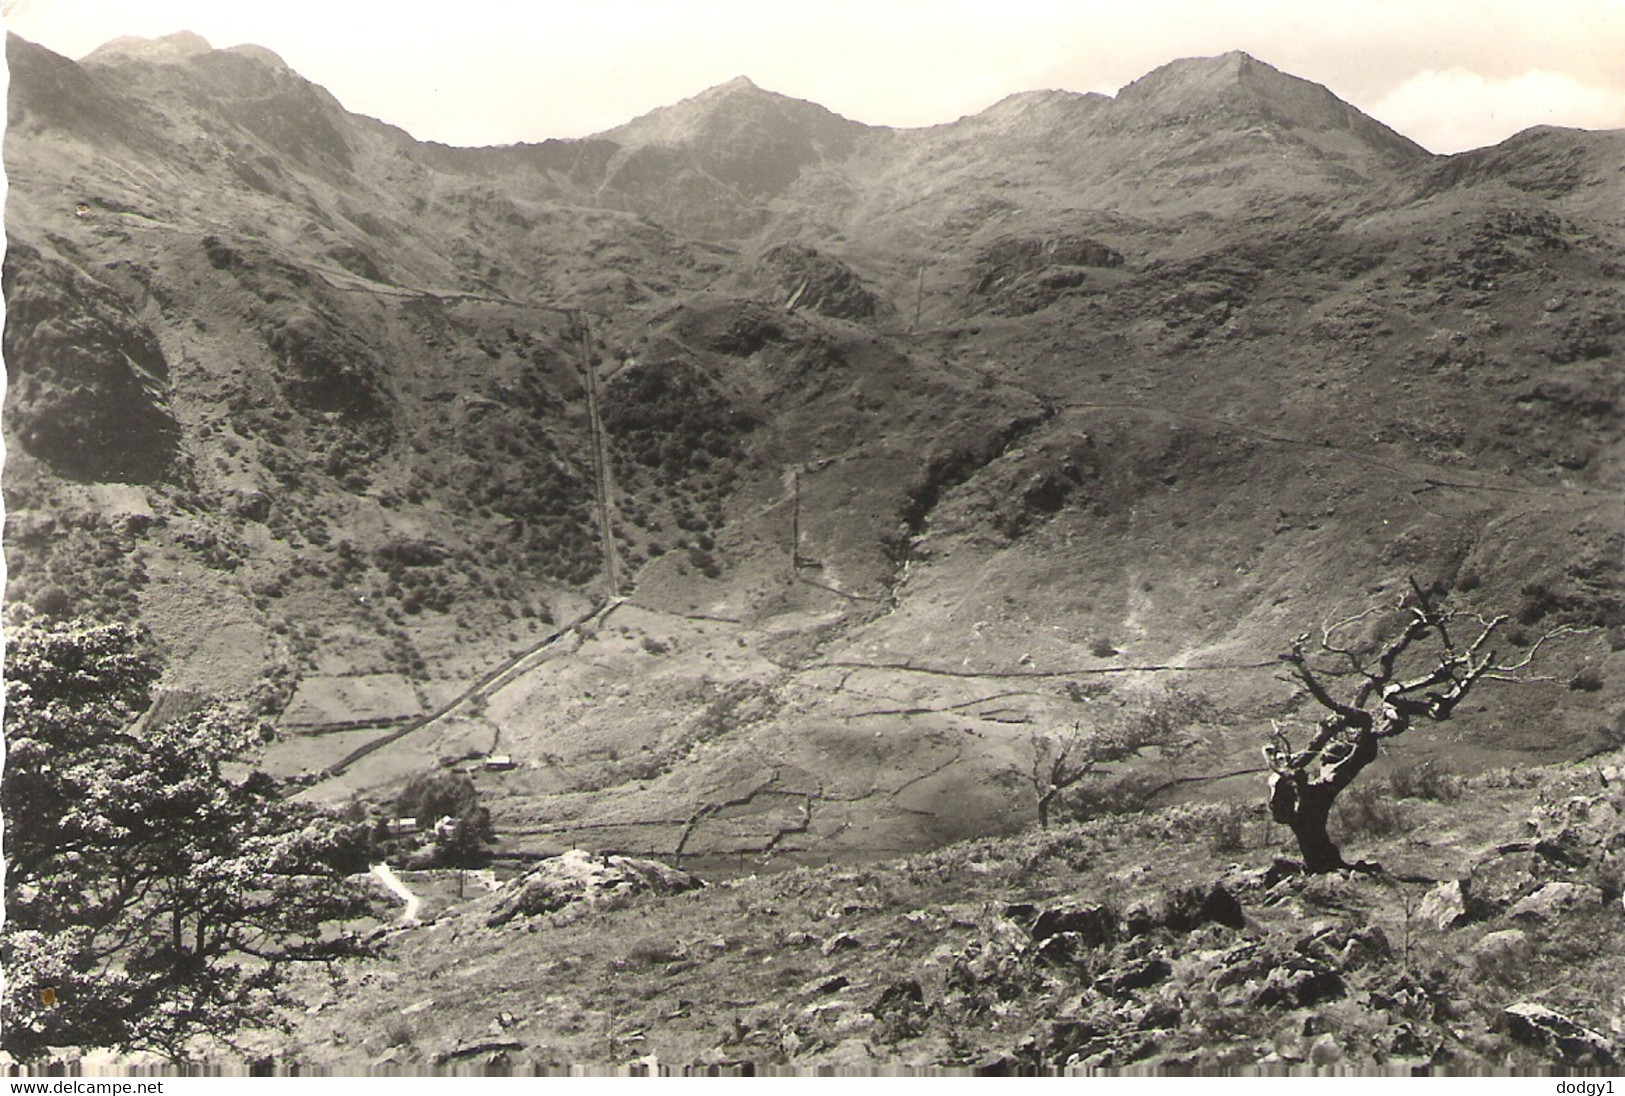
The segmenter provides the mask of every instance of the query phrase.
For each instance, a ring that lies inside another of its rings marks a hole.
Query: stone
[[[1204,892],[1186,891],[1171,905],[1169,918],[1165,923],[1168,928],[1187,932],[1206,924],[1217,924],[1236,929],[1245,928],[1245,914],[1239,901],[1221,884],[1216,883]]]
[[[1432,1057],[1436,1049],[1410,1021],[1401,1021],[1378,1035],[1374,1041],[1386,1059],[1426,1060]]]
[[[1504,960],[1514,964],[1520,964],[1528,960],[1532,954],[1532,946],[1526,933],[1519,929],[1507,929],[1486,934],[1474,947],[1472,953],[1474,957],[1492,961]]]
[[[1048,908],[1039,914],[1031,930],[1032,940],[1040,943],[1062,933],[1074,933],[1078,941],[1091,946],[1098,946],[1114,942],[1118,934],[1118,919],[1110,909],[1097,903]]]
[[[1461,880],[1451,880],[1433,887],[1423,898],[1417,908],[1416,917],[1443,932],[1458,927],[1468,922],[1467,892]]]
[[[228,504],[235,515],[249,521],[263,521],[269,517],[272,507],[272,498],[257,490],[234,492]]]
[[[1547,920],[1575,910],[1599,907],[1603,904],[1603,895],[1596,886],[1567,882],[1552,882],[1544,885],[1534,892],[1516,902],[1509,911],[1509,917],[1515,920]]]
[[[930,1010],[925,1006],[923,990],[918,981],[911,979],[901,979],[890,984],[869,1007],[866,1011],[878,1024],[876,1035],[882,1042],[891,1043],[916,1038],[924,1033]]]
[[[1223,884],[1216,883],[1209,887],[1193,886],[1174,889],[1148,901],[1138,902],[1124,916],[1124,927],[1129,936],[1139,936],[1162,927],[1178,933],[1188,933],[1207,925],[1216,924],[1237,929],[1245,927],[1245,915],[1241,904]]]
[[[440,1066],[451,1062],[486,1056],[496,1057],[524,1049],[525,1044],[516,1040],[493,1039],[474,1043],[459,1044],[436,1053],[431,1059],[434,1065]]]
[[[1164,981],[1172,975],[1173,968],[1166,958],[1156,956],[1111,972],[1101,980],[1106,990],[1116,996],[1122,996],[1137,990],[1145,989]]]
[[[1251,980],[1265,978],[1278,964],[1278,957],[1264,950],[1259,944],[1252,942],[1242,942],[1213,956],[1215,971],[1212,977],[1212,985],[1215,990],[1243,984]]]
[[[1625,804],[1616,801],[1615,796],[1605,794],[1593,796],[1572,796],[1560,804],[1542,805],[1531,814],[1528,824],[1535,841],[1535,850],[1549,861],[1571,868],[1614,858],[1625,848]]]
[[[1531,1002],[1523,1002],[1504,1009],[1509,1032],[1516,1041],[1558,1058],[1570,1066],[1608,1067],[1616,1065],[1619,1059],[1612,1042],[1606,1037],[1547,1007]]]
[[[1343,1061],[1345,1056],[1343,1049],[1333,1034],[1326,1033],[1319,1036],[1310,1047],[1308,1058],[1310,1064],[1318,1068],[1324,1068],[1337,1065]]]
[[[902,979],[889,985],[870,1007],[868,1011],[875,1016],[881,1016],[894,1011],[907,1011],[923,1007],[924,995],[920,983],[914,979]]]
[[[1252,996],[1253,1004],[1259,1007],[1278,1007],[1303,1008],[1343,996],[1346,990],[1343,980],[1335,971],[1317,966],[1278,967],[1270,972],[1264,983]]]
[[[803,996],[824,995],[837,992],[850,986],[850,981],[845,975],[819,976],[802,985],[797,991],[798,995]]]
[[[1463,884],[1467,893],[1475,919],[1485,919],[1496,914],[1545,883],[1563,878],[1568,874],[1568,869],[1535,851],[1532,844],[1512,846],[1485,857],[1474,864]]]
[[[863,946],[860,940],[852,934],[844,932],[828,938],[820,948],[821,955],[828,956],[833,954],[837,951],[856,949]]]
[[[1352,970],[1389,957],[1391,953],[1391,946],[1383,930],[1377,925],[1356,926],[1342,922],[1312,926],[1311,932],[1297,941],[1295,948],[1301,954],[1323,960],[1342,970]]]
[[[1262,882],[1266,889],[1271,889],[1284,880],[1303,877],[1304,871],[1302,865],[1297,862],[1283,858],[1276,858],[1265,872]]]
[[[1008,904],[1004,907],[1002,916],[1025,927],[1033,925],[1039,914],[1039,908],[1031,903],[1022,902]]]

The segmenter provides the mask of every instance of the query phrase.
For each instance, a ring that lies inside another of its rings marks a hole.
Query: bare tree
[[[1048,828],[1052,815],[1069,790],[1107,765],[1128,760],[1149,746],[1175,747],[1180,731],[1209,712],[1211,706],[1205,697],[1167,694],[1153,696],[1138,709],[1120,714],[1101,726],[1087,727],[1078,722],[1060,736],[1037,731],[1031,733],[1031,761],[1027,777],[1034,791],[1040,826]]]
[[[1407,732],[1418,719],[1445,722],[1478,682],[1529,680],[1515,675],[1532,662],[1544,642],[1577,629],[1563,625],[1540,636],[1516,661],[1500,665],[1488,644],[1506,616],[1486,617],[1465,609],[1443,608],[1441,593],[1421,588],[1412,578],[1409,591],[1392,611],[1403,621],[1398,633],[1377,645],[1361,645],[1348,638],[1355,626],[1385,612],[1381,605],[1323,627],[1317,652],[1324,668],[1312,667],[1306,632],[1281,657],[1293,677],[1326,712],[1304,749],[1294,751],[1279,723],[1263,753],[1270,767],[1269,804],[1273,820],[1292,828],[1308,872],[1321,873],[1348,867],[1327,829],[1334,800],[1377,757],[1381,742]],[[1358,680],[1347,700],[1338,699],[1323,678],[1352,678]],[[1463,647],[1458,640],[1465,633],[1473,636]]]

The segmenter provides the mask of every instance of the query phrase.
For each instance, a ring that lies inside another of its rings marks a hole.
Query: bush
[[[1401,799],[1421,799],[1442,802],[1452,802],[1462,797],[1461,779],[1431,759],[1414,766],[1396,770],[1389,779],[1388,783],[1394,797]]]
[[[1392,793],[1380,784],[1372,783],[1349,788],[1339,799],[1335,809],[1337,829],[1347,836],[1387,836],[1408,829],[1406,812],[1393,798]]]
[[[1598,668],[1588,666],[1581,669],[1572,677],[1568,685],[1570,691],[1596,692],[1601,690],[1604,686],[1604,680]]]
[[[1225,853],[1241,851],[1246,848],[1245,833],[1246,809],[1238,806],[1225,811],[1217,815],[1214,820],[1212,836],[1212,847],[1215,852]]]

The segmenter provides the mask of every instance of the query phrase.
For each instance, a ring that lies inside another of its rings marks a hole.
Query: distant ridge
[[[191,31],[182,31],[158,38],[146,38],[135,36],[123,36],[107,42],[81,59],[81,63],[89,64],[123,60],[162,64],[182,62],[192,57],[212,52],[213,48],[205,38]]]

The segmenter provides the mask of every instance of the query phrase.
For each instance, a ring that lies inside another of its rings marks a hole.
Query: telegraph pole
[[[800,470],[798,466],[792,472],[792,535],[791,540],[792,568],[793,574],[799,572],[800,564],[799,546],[800,502]]]
[[[910,333],[917,332],[920,324],[923,296],[923,285],[925,273],[925,264],[923,261],[919,267],[917,279],[916,302],[913,325]]]

